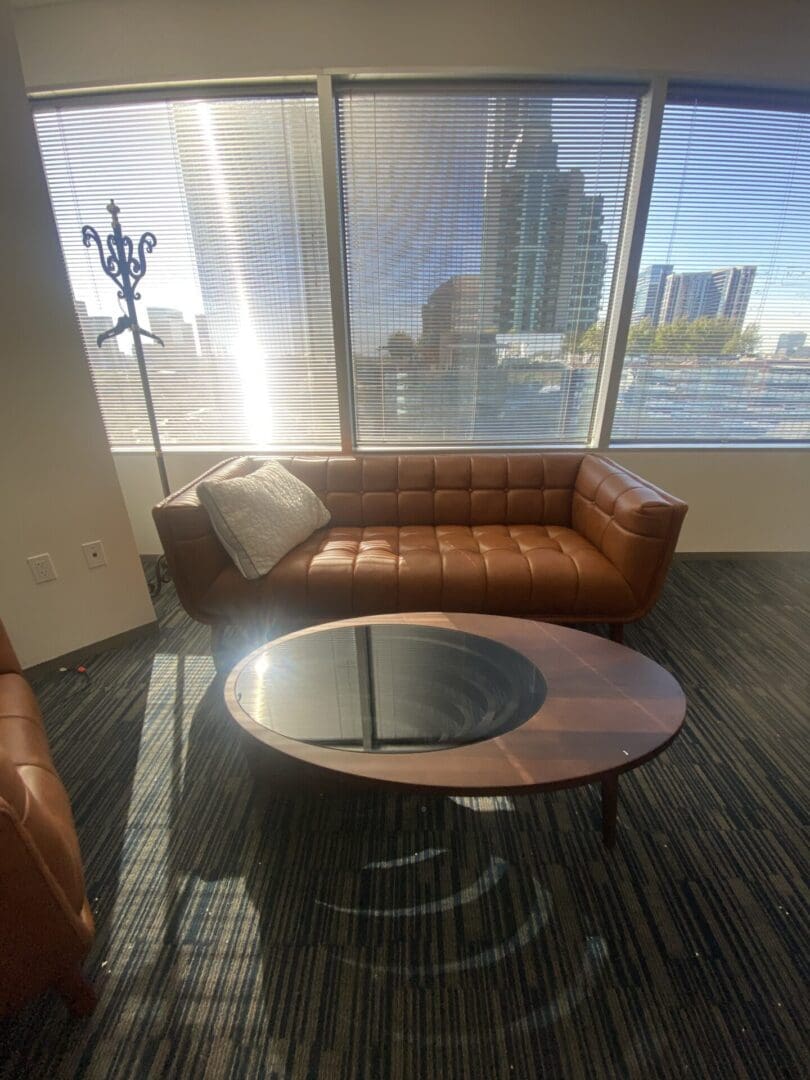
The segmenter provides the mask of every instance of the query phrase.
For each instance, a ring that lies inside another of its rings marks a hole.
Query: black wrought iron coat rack
[[[163,341],[156,335],[140,326],[137,316],[136,303],[142,297],[137,287],[146,273],[147,259],[158,243],[154,233],[147,231],[141,235],[136,250],[131,238],[123,233],[119,218],[120,209],[112,198],[106,208],[112,219],[112,232],[107,235],[105,245],[96,229],[88,225],[82,226],[82,242],[89,250],[95,243],[103,272],[118,287],[118,298],[124,302],[126,310],[113,327],[97,336],[97,345],[100,349],[106,341],[127,331],[131,332],[156,461],[164,497],[168,497],[170,489],[145,358],[142,339],[146,337],[163,346]],[[161,556],[157,564],[154,581],[150,583],[150,591],[155,597],[169,577],[165,556]]]

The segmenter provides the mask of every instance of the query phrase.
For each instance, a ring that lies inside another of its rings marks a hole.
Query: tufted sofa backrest
[[[502,454],[438,454],[326,456],[305,455],[275,458],[317,493],[331,513],[331,525],[339,528],[432,526],[538,525],[570,527],[605,555],[649,607],[658,594],[687,506],[604,457],[577,452]],[[268,459],[237,457],[222,461],[153,508],[153,515],[180,601],[190,615],[204,622],[216,621],[208,601],[210,589],[233,564],[218,538],[196,492],[200,482],[249,475]]]
[[[317,493],[331,514],[333,526],[536,524],[570,526],[573,491],[583,453],[547,453],[459,455],[414,455],[300,456],[276,459]],[[256,468],[263,462],[254,458]]]

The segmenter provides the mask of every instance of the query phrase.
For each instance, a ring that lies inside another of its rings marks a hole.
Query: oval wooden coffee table
[[[592,634],[520,619],[472,614],[415,613],[370,617],[321,625],[284,636],[254,651],[231,671],[225,686],[226,705],[244,733],[247,756],[262,784],[272,788],[284,776],[298,786],[310,779],[462,795],[530,793],[601,782],[603,842],[611,847],[615,840],[619,774],[647,762],[671,743],[682,726],[687,703],[674,677],[642,654]]]

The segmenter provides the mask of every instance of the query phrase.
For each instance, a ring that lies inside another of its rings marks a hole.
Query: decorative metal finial
[[[106,248],[110,254],[105,254],[101,238],[96,229],[87,225],[82,228],[82,238],[85,247],[90,248],[94,243],[98,251],[102,269],[106,275],[119,286],[118,296],[129,303],[130,299],[137,300],[141,298],[135,287],[146,272],[146,255],[152,252],[157,243],[156,237],[150,232],[144,232],[140,238],[136,257],[132,239],[122,233],[119,218],[120,209],[112,199],[106,207],[112,218],[113,232],[106,237]]]

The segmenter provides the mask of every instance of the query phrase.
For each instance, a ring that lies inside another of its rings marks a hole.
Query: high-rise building
[[[739,324],[744,323],[757,267],[752,265],[742,265],[711,271],[710,304],[715,309],[712,313],[719,317],[731,319]]]
[[[665,280],[661,302],[660,323],[670,323],[680,320],[692,321],[702,317],[716,317],[730,319],[739,324],[744,322],[756,272],[756,266],[735,266],[710,271],[687,273],[669,273]]]
[[[202,298],[205,340],[218,358],[228,357],[253,365],[260,359],[299,354],[332,354],[328,275],[324,268],[321,278],[312,269],[327,266],[326,241],[321,196],[313,181],[313,161],[320,163],[315,105],[301,100],[288,105],[270,102],[263,108],[252,102],[192,102],[173,105],[172,115]]]
[[[210,331],[209,330],[207,317],[203,314],[198,314],[195,318],[195,322],[200,353],[204,357],[211,357],[213,354]]]
[[[479,275],[457,275],[440,284],[431,294],[422,308],[422,334],[420,344],[421,357],[441,371],[455,371],[493,365],[495,358],[495,334],[491,331],[482,331],[481,306],[481,285]]]
[[[636,289],[631,318],[631,323],[637,323],[643,320],[649,319],[653,325],[657,326],[660,318],[665,284],[667,278],[674,270],[673,264],[652,264],[640,272]]]
[[[196,357],[197,350],[192,325],[185,321],[181,312],[176,309],[148,307],[147,312],[150,329],[155,334],[162,339],[166,353],[188,358]]]
[[[492,164],[486,174],[481,267],[481,304],[482,328],[503,333],[576,333],[594,323],[598,318],[606,266],[607,248],[602,238],[603,196],[586,194],[582,170],[560,168],[548,112],[534,115],[515,113],[496,116],[490,158]],[[508,153],[499,139],[512,138]]]
[[[775,352],[779,355],[792,356],[800,350],[804,348],[807,338],[807,334],[803,332],[787,332],[779,335]]]
[[[692,321],[707,314],[707,298],[712,280],[711,272],[695,272],[693,273],[670,273],[665,280],[661,303],[660,322],[667,324],[680,320]]]

